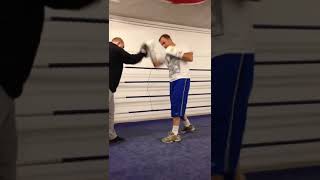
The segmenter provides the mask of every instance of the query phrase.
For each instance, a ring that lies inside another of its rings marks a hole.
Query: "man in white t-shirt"
[[[252,33],[253,28],[251,22],[251,3],[247,0],[215,0],[212,8],[213,12],[213,17],[212,28],[213,32],[212,45],[212,62],[211,73],[212,79],[211,90],[212,118],[211,143],[212,149],[211,161],[212,180],[243,180],[245,177],[239,173],[239,159],[242,142],[247,116],[248,103],[253,83],[254,71],[254,43]]]
[[[169,70],[170,89],[171,115],[173,119],[173,127],[171,132],[169,132],[169,135],[161,139],[162,142],[167,143],[177,142],[181,141],[181,136],[179,135],[179,131],[180,121],[182,120],[184,124],[184,128],[182,129],[182,133],[194,132],[195,130],[194,126],[190,122],[185,113],[186,109],[190,84],[189,62],[193,62],[193,53],[190,49],[180,46],[176,45],[168,34],[164,34],[159,37],[159,42],[165,49],[165,56],[163,61],[152,61],[154,66],[157,67],[165,63]]]

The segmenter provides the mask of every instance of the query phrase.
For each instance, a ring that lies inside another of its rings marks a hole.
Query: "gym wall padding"
[[[176,44],[182,44],[191,48],[194,53],[194,61],[190,63],[191,73],[191,82],[188,103],[187,115],[192,116],[197,115],[210,114],[210,88],[211,74],[210,70],[211,64],[211,33],[210,29],[204,29],[177,25],[116,16],[111,15],[110,18],[109,40],[117,36],[123,38],[125,45],[125,50],[131,53],[137,53],[142,43],[151,39],[155,39],[157,52],[160,52],[162,48],[158,41],[159,37],[165,33],[169,34]],[[163,65],[160,69],[153,68],[150,58],[144,58],[140,63],[133,65],[125,65],[120,84],[115,95],[115,123],[126,122],[130,122],[163,119],[170,118],[169,83],[169,73],[167,67]]]
[[[320,99],[320,59],[320,28],[318,18],[320,14],[317,7],[320,5],[318,1],[308,1],[308,3],[300,1],[292,1],[286,0],[282,1],[271,0],[252,3],[256,6],[254,17],[254,28],[256,43],[256,49],[257,61],[255,67],[255,77],[254,86],[250,102],[247,126],[244,143],[244,148],[241,155],[241,164],[243,168],[250,171],[278,169],[316,165],[320,165],[320,135],[319,131],[320,127],[320,115],[319,111]]]
[[[107,7],[105,1],[102,2],[82,11],[58,11],[47,9],[46,18],[42,38],[36,60],[29,79],[25,85],[24,93],[16,102],[16,108],[19,145],[17,168],[18,166],[18,178],[24,180],[50,180],[57,179],[61,180],[86,179],[107,179],[107,155],[108,151],[107,144],[107,98],[108,94],[107,43]]]

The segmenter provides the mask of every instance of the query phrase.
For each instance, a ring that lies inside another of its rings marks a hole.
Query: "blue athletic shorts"
[[[231,177],[235,174],[238,165],[240,153],[247,116],[248,103],[253,83],[254,71],[254,54],[250,53],[240,54],[242,53],[236,53],[234,54],[227,54],[215,57],[212,61],[211,75],[212,79],[211,90],[211,117],[212,121],[211,130],[211,153],[212,163],[211,170],[213,175],[226,175],[224,180],[235,179]]]
[[[170,82],[170,93],[171,111],[171,116],[174,117],[184,117],[185,114],[188,97],[188,95],[190,87],[190,79],[188,78],[182,78],[184,79],[180,79]]]

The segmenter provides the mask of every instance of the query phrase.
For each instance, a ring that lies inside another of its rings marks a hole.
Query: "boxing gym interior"
[[[178,6],[158,1],[139,0],[133,2],[129,1],[109,2],[109,42],[115,37],[121,37],[124,41],[126,50],[131,53],[137,53],[142,43],[151,39],[155,40],[155,49],[160,53],[162,48],[158,40],[162,34],[169,34],[175,43],[187,45],[193,50],[194,61],[190,64],[191,81],[186,114],[196,128],[196,132],[183,136],[182,143],[170,144],[165,144],[160,141],[172,128],[172,122],[170,114],[169,75],[168,68],[164,65],[158,68],[154,68],[150,58],[144,58],[140,63],[132,65],[124,65],[121,81],[115,95],[115,128],[119,136],[126,139],[123,143],[109,145],[109,178],[114,180],[135,179],[160,179],[164,178],[183,179],[208,179],[210,175],[210,123],[210,96],[211,90],[210,86],[211,40],[211,6],[209,1],[197,6]],[[190,172],[187,177],[182,169]],[[197,11],[202,13],[193,13]]]
[[[60,10],[47,9],[40,46],[30,77],[25,85],[23,95],[15,101],[18,144],[17,178],[23,180],[162,180],[207,180],[211,178],[211,132],[211,107],[215,105],[211,103],[211,57],[212,42],[211,4],[213,0],[194,5],[175,5],[159,0],[111,0],[103,1],[80,11]],[[320,180],[320,139],[319,135],[320,73],[320,51],[319,2],[313,0],[308,2],[284,0],[252,1],[254,8],[252,31],[255,41],[255,53],[256,57],[253,88],[248,107],[248,116],[240,158],[241,170],[247,175],[246,180],[280,180],[284,179],[297,180],[303,179],[312,180]],[[155,39],[157,51],[162,48],[158,42],[159,36],[165,33],[170,34],[175,43],[189,46],[193,51],[194,61],[190,63],[191,83],[186,114],[197,129],[194,133],[184,135],[182,142],[169,144],[161,143],[161,139],[172,127],[169,92],[168,67],[154,68],[149,57],[134,65],[124,65],[122,76],[115,98],[115,128],[118,134],[127,140],[121,143],[109,145],[107,124],[109,112],[108,107],[109,59],[107,43],[115,37],[121,37],[125,43],[125,50],[130,53],[137,53],[143,43],[151,39]]]
[[[301,2],[281,1],[269,1],[251,2],[255,9],[253,16],[253,35],[256,41],[255,49],[256,55],[254,85],[249,103],[248,118],[240,160],[241,168],[249,180],[261,179],[306,179],[319,179],[319,157],[318,94],[318,52],[319,34],[317,24],[316,7]],[[199,131],[185,138],[181,144],[174,146],[168,146],[158,143],[161,136],[170,126],[168,110],[169,106],[168,97],[162,97],[167,94],[166,85],[159,81],[165,80],[167,72],[157,69],[152,69],[149,61],[145,60],[138,65],[126,66],[116,100],[119,106],[116,112],[116,129],[128,138],[127,142],[109,147],[109,175],[111,179],[159,179],[173,176],[177,179],[209,179],[210,164],[206,161],[199,161],[210,157],[208,146],[210,130],[209,111],[206,106],[210,106],[208,99],[210,85],[205,82],[191,82],[189,102],[187,112],[193,122],[199,127]],[[195,60],[191,67],[193,81],[205,81],[209,80],[207,71],[210,66],[208,59],[210,46],[206,40],[208,27],[201,25],[210,19],[200,16],[207,11],[202,5],[194,6],[177,6],[173,7],[159,2],[142,1],[128,2],[110,2],[109,33],[109,40],[115,36],[122,36],[128,43],[128,50],[132,52],[139,47],[140,41],[158,37],[163,31],[170,33],[178,40],[183,37],[183,42],[191,44],[195,51]],[[189,17],[189,12],[201,12]],[[298,13],[302,8],[310,10]],[[151,8],[144,9],[145,5]],[[165,19],[161,18],[166,15]]]

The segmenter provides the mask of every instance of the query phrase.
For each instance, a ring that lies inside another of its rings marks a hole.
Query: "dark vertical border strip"
[[[274,102],[261,102],[253,103],[249,103],[249,107],[257,107],[274,106],[280,106],[297,105],[305,105],[320,104],[320,100],[301,100],[297,101],[290,101]]]
[[[264,61],[256,62],[255,65],[294,65],[311,64],[320,64],[320,60],[294,60],[290,61]]]
[[[67,158],[63,158],[61,162],[64,163],[77,162],[90,161],[105,160],[106,160],[110,157],[107,155],[103,155],[105,156],[97,156],[81,157],[77,157]]]
[[[276,146],[291,145],[298,144],[315,143],[320,143],[320,138],[313,138],[315,139],[311,139],[295,140],[281,141],[267,142],[259,143],[245,144],[241,147],[244,148],[251,148],[268,147]]]
[[[108,24],[109,23],[109,19],[97,18],[78,17],[63,17],[57,16],[53,16],[49,18],[49,21],[58,22],[74,22],[87,23],[91,23]]]
[[[109,113],[109,109],[89,109],[87,110],[59,110],[53,111],[53,115],[67,115],[82,114],[94,114]]]
[[[254,24],[253,27],[255,29],[269,29],[286,30],[320,30],[320,26],[316,25],[283,25],[267,24]]]
[[[100,161],[107,160],[109,157],[109,155],[100,155],[98,156],[77,157],[73,157],[53,159],[45,160],[33,161],[18,163],[17,164],[18,167],[32,166],[47,165],[59,164],[68,163],[72,163],[88,161]]]

